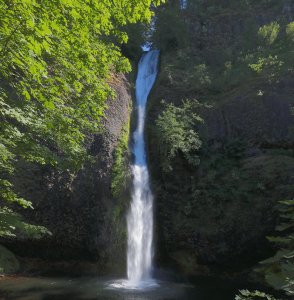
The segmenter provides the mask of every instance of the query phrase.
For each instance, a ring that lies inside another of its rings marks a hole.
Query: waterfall
[[[133,144],[134,162],[132,166],[133,183],[132,190],[132,198],[130,207],[127,218],[128,241],[127,258],[127,280],[118,280],[109,284],[108,288],[139,289],[152,288],[158,285],[152,277],[153,239],[153,196],[150,187],[145,145],[144,136],[145,118],[147,99],[156,79],[159,54],[159,50],[152,50],[143,54],[138,66],[138,73],[136,81],[136,100],[137,120],[136,129],[133,135]]]
[[[151,280],[151,275],[153,251],[153,196],[150,188],[148,167],[147,166],[144,133],[146,106],[148,96],[156,79],[159,54],[159,50],[153,50],[144,54],[139,63],[136,84],[136,98],[137,120],[137,126],[133,136],[134,140],[133,150],[134,154],[134,163],[132,167],[133,179],[133,186],[131,206],[127,219],[128,239],[127,266],[127,272],[129,284],[133,286],[139,286]]]

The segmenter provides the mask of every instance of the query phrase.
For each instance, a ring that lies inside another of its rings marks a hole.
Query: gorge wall
[[[278,218],[276,209],[279,201],[292,198],[294,193],[294,138],[293,134],[294,118],[290,108],[294,105],[293,57],[289,52],[289,47],[293,47],[286,36],[286,27],[294,18],[294,7],[291,1],[194,1],[190,0],[186,9],[180,11],[180,1],[173,1],[157,10],[157,22],[154,42],[162,51],[160,75],[149,104],[148,135],[149,155],[156,207],[158,262],[172,264],[188,274],[199,274],[222,271],[239,271],[250,267],[268,256],[273,251],[265,236],[273,234]],[[193,147],[190,133],[183,137],[180,130],[197,132],[201,148]],[[267,36],[274,35],[274,24],[279,24],[275,41],[266,41]],[[195,113],[204,121],[185,122],[185,117],[192,119]],[[186,111],[182,102],[188,100],[190,108]],[[165,158],[173,153],[169,162]],[[193,159],[199,160],[195,165]],[[268,29],[269,33],[263,34]]]

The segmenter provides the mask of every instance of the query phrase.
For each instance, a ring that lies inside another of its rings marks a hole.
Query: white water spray
[[[157,74],[157,70],[159,51],[154,50],[143,55],[139,63],[138,74],[136,82],[136,95],[137,117],[137,127],[134,133],[134,144],[133,148],[135,159],[132,169],[133,175],[133,192],[131,205],[127,220],[128,228],[128,243],[127,268],[128,280],[131,285],[136,286],[144,285],[144,282],[150,282],[152,265],[153,249],[153,197],[150,188],[148,167],[147,167],[145,146],[144,137],[145,113],[146,109],[147,98],[154,84]]]

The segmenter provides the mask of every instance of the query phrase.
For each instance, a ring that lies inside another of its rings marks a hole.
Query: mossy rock
[[[7,274],[16,273],[19,269],[19,263],[17,259],[13,253],[4,247],[0,245],[0,274],[6,273]]]

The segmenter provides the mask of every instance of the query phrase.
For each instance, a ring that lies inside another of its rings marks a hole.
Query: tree
[[[6,205],[15,202],[24,207],[32,207],[31,203],[21,197],[15,192],[10,179],[14,172],[16,162],[22,160],[43,165],[48,164],[73,170],[80,168],[88,157],[85,147],[87,136],[100,130],[100,122],[106,106],[105,100],[114,94],[108,83],[113,73],[130,71],[130,63],[121,55],[120,46],[128,41],[128,37],[123,28],[128,24],[139,22],[149,22],[152,16],[151,5],[158,5],[162,0],[27,0],[20,1],[12,0],[2,0],[0,4],[0,171],[0,214],[6,214],[10,211]],[[8,231],[2,230],[1,235]]]
[[[185,101],[179,108],[172,104],[167,104],[165,109],[156,121],[157,132],[159,136],[158,139],[160,142],[159,149],[161,157],[163,171],[168,172],[172,170],[172,162],[177,155],[182,154],[190,165],[198,165],[200,161],[196,151],[201,148],[202,143],[196,130],[196,123],[203,123],[203,119],[195,113],[195,107],[203,106],[199,102]]]

